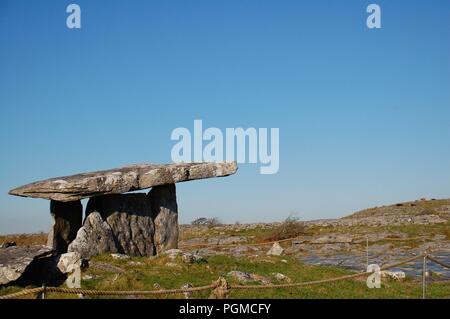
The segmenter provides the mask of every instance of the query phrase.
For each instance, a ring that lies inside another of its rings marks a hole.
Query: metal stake
[[[426,282],[427,264],[427,256],[426,253],[423,259],[423,270],[422,287],[422,299],[426,299]]]

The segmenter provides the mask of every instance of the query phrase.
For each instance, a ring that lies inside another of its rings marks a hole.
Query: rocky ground
[[[367,265],[367,261],[381,265],[419,254],[425,251],[433,253],[446,263],[450,265],[450,200],[419,200],[411,202],[367,209],[339,219],[317,220],[303,222],[304,228],[296,239],[282,244],[284,248],[283,255],[293,256],[301,262],[317,265],[333,265],[356,270],[364,270]],[[237,257],[248,256],[257,258],[266,254],[268,246],[261,245],[252,246],[252,242],[263,242],[264,234],[276,232],[282,223],[258,223],[254,224],[219,225],[214,227],[182,226],[184,237],[179,244],[200,255],[207,256],[221,254]],[[415,265],[399,268],[410,276],[421,276],[422,263],[418,261]],[[450,279],[450,270],[430,265],[431,271],[437,279]],[[204,244],[208,247],[196,246]]]
[[[340,219],[308,221],[289,221],[285,222],[223,225],[181,225],[179,249],[170,251],[160,257],[132,258],[125,255],[115,254],[95,257],[90,262],[88,268],[83,271],[82,286],[87,288],[106,289],[142,289],[177,288],[186,285],[205,285],[220,276],[225,276],[232,282],[266,284],[294,282],[332,277],[366,269],[367,261],[381,265],[404,259],[428,251],[445,263],[450,264],[450,200],[419,200],[411,202],[367,209]],[[392,270],[396,280],[384,283],[385,290],[369,291],[360,280],[329,286],[319,286],[301,290],[295,289],[287,292],[279,290],[263,292],[259,297],[278,297],[283,298],[296,297],[418,297],[420,293],[420,279],[423,262],[419,260]],[[429,293],[436,297],[450,297],[450,270],[428,263],[428,281],[434,283]],[[9,244],[20,238],[24,245],[30,245],[30,238],[22,236],[0,236],[0,243]],[[32,235],[36,243],[43,244],[45,236]],[[14,291],[15,287],[7,287],[0,290],[0,294]],[[234,297],[256,297],[243,291]],[[396,281],[406,276],[401,283]]]

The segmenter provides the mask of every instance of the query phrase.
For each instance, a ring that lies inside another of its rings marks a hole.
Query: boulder
[[[279,256],[283,254],[284,250],[277,241],[273,245],[266,254],[268,255]]]
[[[19,280],[33,262],[37,259],[53,255],[53,251],[51,248],[43,246],[14,246],[0,249],[0,285],[8,284]]]
[[[111,194],[119,194],[131,191],[146,189],[156,186],[172,184],[179,182],[232,175],[237,171],[237,165],[235,161],[230,163],[192,163],[170,164],[143,164],[131,165],[120,168],[62,177],[53,178],[28,184],[11,190],[9,194],[18,196],[49,199],[63,202],[74,201],[95,196]]]
[[[63,253],[67,252],[68,245],[74,240],[82,224],[82,220],[83,208],[81,202],[82,201],[60,202],[52,200],[50,203],[50,211],[53,218],[53,224],[50,229],[48,237],[47,245],[59,253]]]
[[[88,259],[93,256],[98,254],[110,252],[114,253],[118,252],[112,230],[106,221],[103,221],[102,217],[99,212],[91,212],[86,218],[84,225],[80,228],[74,241],[68,246],[68,252],[78,252],[82,258]]]
[[[67,275],[66,284],[68,288],[81,288],[81,273],[82,259],[79,253],[75,252],[69,252],[71,253],[66,253],[59,256],[57,263],[57,267],[61,273]]]

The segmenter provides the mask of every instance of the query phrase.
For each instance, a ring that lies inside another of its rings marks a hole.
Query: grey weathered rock
[[[183,253],[182,256],[182,261],[185,263],[189,264],[205,262],[206,260],[201,256],[197,254],[187,253]]]
[[[16,246],[16,242],[14,241],[10,241],[8,242],[4,242],[1,244],[0,245],[0,249],[5,248]]]
[[[242,282],[247,282],[252,280],[252,277],[250,273],[248,273],[240,271],[229,271],[227,275],[234,278],[239,281]]]
[[[353,236],[344,234],[340,235],[330,234],[331,235],[322,236],[311,240],[310,243],[313,244],[332,244],[347,243],[351,243],[353,239]]]
[[[155,254],[154,240],[155,228],[153,217],[152,209],[149,196],[141,192],[136,194],[122,194],[108,195],[91,198],[88,202],[86,210],[87,217],[92,212],[99,212],[102,218],[109,226],[112,232],[118,252],[132,256],[150,256]]]
[[[66,284],[70,288],[81,288],[81,271],[82,259],[79,253],[75,252],[69,252],[71,253],[66,253],[59,256],[57,264],[57,268],[59,269],[61,273],[67,275]]]
[[[53,218],[53,224],[50,229],[48,237],[47,245],[59,253],[63,253],[67,252],[68,245],[74,240],[82,224],[82,218],[83,208],[81,202],[82,201],[60,202],[52,200],[50,204],[50,211]]]
[[[93,256],[101,253],[114,252],[118,251],[114,238],[113,233],[109,225],[103,219],[99,212],[91,212],[86,218],[83,226],[79,230],[77,234],[76,239],[72,241],[68,248],[68,252],[78,252],[82,257],[87,259]]]
[[[239,281],[244,283],[250,281],[258,281],[265,285],[271,284],[271,281],[267,278],[263,276],[257,274],[251,273],[247,273],[240,271],[230,271],[227,275]]]
[[[179,232],[178,225],[178,209],[176,197],[176,191],[175,184],[158,186],[151,189],[148,195],[150,201],[154,219],[154,243],[157,253],[160,253],[165,250],[176,248],[178,247],[178,236]]]
[[[381,277],[384,278],[389,278],[393,280],[399,281],[405,279],[406,277],[406,276],[405,272],[401,271],[381,271]]]
[[[114,253],[110,255],[112,259],[117,260],[126,260],[131,258],[130,256],[123,254],[118,253]]]
[[[111,194],[118,194],[162,185],[173,184],[179,182],[232,175],[237,171],[237,164],[233,162],[231,163],[193,163],[171,164],[142,164],[132,165],[120,168],[62,177],[53,178],[28,184],[11,190],[8,194],[19,196],[49,199],[66,202],[102,195]]]
[[[279,256],[283,254],[284,250],[280,245],[279,243],[275,242],[273,245],[266,254],[268,255]]]
[[[291,278],[281,273],[272,273],[272,274],[276,280],[283,281],[288,282],[286,283],[290,283],[292,282]]]
[[[48,247],[42,246],[13,246],[6,248],[0,249],[0,285],[8,284],[17,280],[21,277],[33,261],[39,258],[53,255],[53,250]]]

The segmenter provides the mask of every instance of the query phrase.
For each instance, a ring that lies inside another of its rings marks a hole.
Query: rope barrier
[[[123,291],[93,290],[55,287],[40,287],[31,289],[27,289],[7,295],[0,296],[0,299],[12,299],[28,295],[52,292],[63,293],[67,294],[111,296],[116,295],[160,295],[177,294],[210,290],[218,290],[220,294],[225,295],[231,289],[241,290],[246,289],[266,289],[289,288],[315,285],[353,279],[369,275],[373,273],[369,271],[332,278],[304,282],[270,285],[228,285],[224,278],[220,278],[215,282],[210,285],[190,288],[173,289],[165,290],[137,291]],[[423,252],[422,254],[408,258],[392,264],[387,264],[381,267],[380,270],[385,270],[397,267],[422,258],[427,259],[450,270],[450,266]]]
[[[426,257],[431,261],[439,265],[444,268],[450,269],[450,265],[444,263],[438,260],[435,257],[431,256]]]
[[[372,274],[372,272],[363,272],[355,274],[342,276],[329,279],[325,279],[306,282],[272,285],[264,285],[266,286],[258,285],[236,285],[230,287],[233,289],[263,289],[282,288],[286,288],[306,286],[314,285],[319,284],[328,283],[345,280],[352,279],[365,276]],[[424,257],[424,254],[421,254],[390,265],[381,266],[380,270],[385,270],[397,267],[404,264],[411,262]]]
[[[214,289],[218,287],[219,283],[214,283],[210,285],[197,287],[177,289],[160,290],[140,291],[121,291],[99,290],[92,290],[72,288],[52,287],[42,287],[30,289],[26,289],[19,292],[10,294],[8,295],[0,296],[0,299],[12,299],[23,296],[27,295],[38,294],[44,292],[52,292],[69,294],[92,295],[106,296],[119,295],[156,295],[177,294],[202,291]]]

